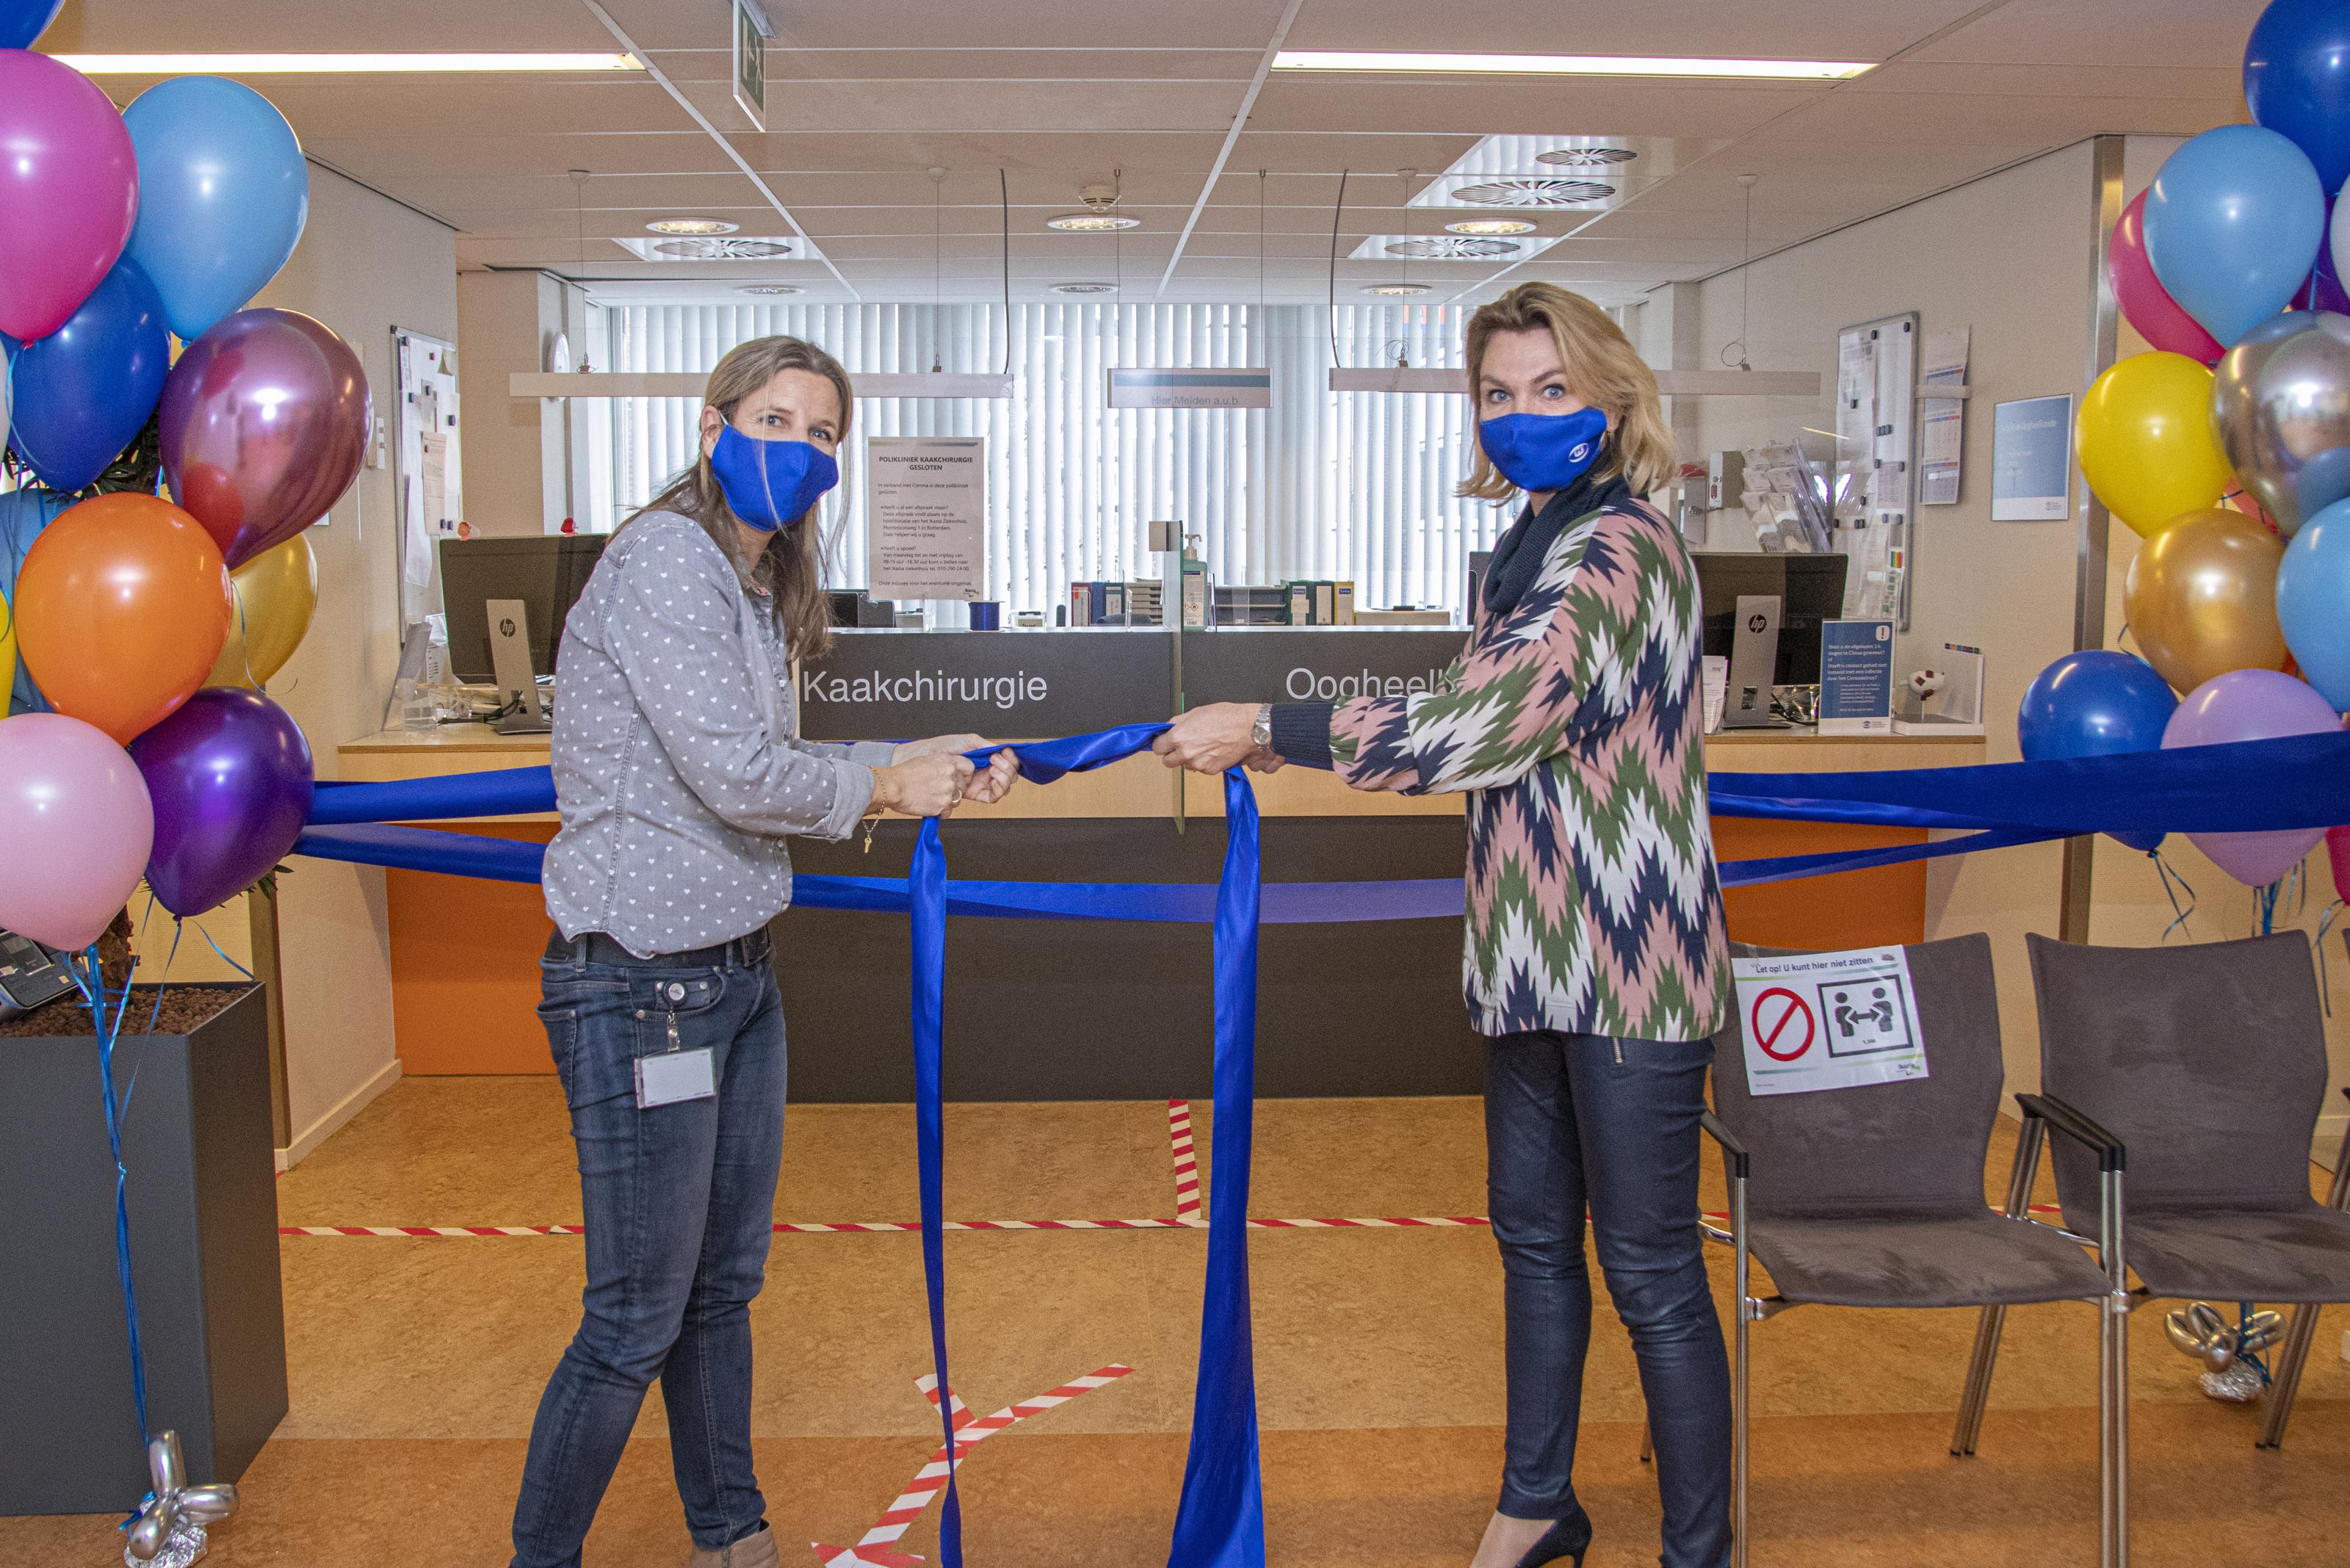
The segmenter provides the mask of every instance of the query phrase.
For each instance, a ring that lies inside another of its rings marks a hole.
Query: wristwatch
[[[1253,746],[1261,751],[1269,750],[1272,744],[1272,704],[1266,703],[1260,706],[1252,727],[1250,737]]]

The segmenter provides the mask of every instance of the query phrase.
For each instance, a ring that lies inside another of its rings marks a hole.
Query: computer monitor
[[[1848,556],[1834,554],[1695,553],[1691,557],[1698,573],[1702,601],[1703,652],[1726,658],[1731,654],[1737,599],[1742,596],[1776,596],[1782,603],[1773,683],[1779,685],[1811,685],[1820,680],[1822,621],[1842,618]]]
[[[531,665],[537,674],[553,674],[565,618],[587,583],[609,536],[583,535],[446,540],[439,546],[452,673],[467,684],[492,684],[495,677],[486,602],[494,599],[519,599],[525,607]]]

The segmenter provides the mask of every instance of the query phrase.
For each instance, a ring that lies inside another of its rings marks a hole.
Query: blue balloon
[[[64,0],[0,0],[0,47],[29,48],[62,9]]]
[[[2261,127],[2234,125],[2206,131],[2184,143],[2166,161],[2146,195],[2143,216],[2146,250],[2158,279],[2178,303],[2223,346],[2231,346],[2253,326],[2284,310],[2303,286],[2315,265],[2327,229],[2324,192],[2308,157],[2286,137]]]
[[[62,496],[35,484],[0,494],[0,597],[14,607],[16,581],[26,554],[44,529],[74,503],[71,496]],[[48,711],[47,705],[21,657],[16,662],[14,691],[0,688],[0,714]]]
[[[62,327],[30,345],[13,345],[15,402],[8,443],[49,489],[75,492],[90,484],[138,434],[156,410],[169,365],[168,340],[161,305],[151,284],[134,261],[121,259]]]
[[[161,296],[171,331],[190,341],[240,308],[274,276],[294,252],[306,223],[308,192],[307,163],[291,125],[265,98],[239,83],[215,77],[192,76],[169,79],[141,93],[122,113],[136,152],[140,186],[140,212],[125,254],[144,268]]]
[[[2025,760],[2035,761],[2147,752],[2160,750],[2164,731],[2179,701],[2166,681],[2141,658],[2115,650],[2093,649],[2068,654],[2049,665],[2032,682],[2020,703],[2017,737]],[[2140,830],[2112,835],[2129,847],[2151,853],[2164,837],[2159,831]]]
[[[2243,94],[2257,123],[2289,138],[2309,157],[2326,192],[2337,192],[2350,177],[2350,13],[2336,0],[2274,0],[2258,19],[2247,43],[2242,73]]]
[[[2331,504],[2304,523],[2287,547],[2277,577],[2276,600],[2281,628],[2303,679],[2338,711],[2350,711],[2350,499]]]

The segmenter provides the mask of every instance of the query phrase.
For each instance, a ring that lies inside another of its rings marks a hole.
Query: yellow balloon
[[[2153,351],[2120,360],[2097,378],[2083,399],[2076,419],[2076,459],[2091,488],[2110,512],[2140,535],[2151,538],[2181,514],[2212,507],[2233,479],[2212,423],[2213,377],[2208,368],[2182,355]]]
[[[2232,510],[2207,508],[2177,517],[2137,549],[2126,576],[2125,604],[2131,637],[2158,672],[2182,695],[2215,676],[2239,670],[2282,670],[2288,656],[2275,606],[2277,572],[2284,556],[2284,544],[2258,521]]]
[[[251,559],[230,575],[236,604],[228,639],[205,686],[259,689],[286,664],[303,640],[317,604],[317,564],[307,535],[298,535]]]
[[[9,711],[17,659],[14,615],[5,595],[0,595],[0,718],[5,718]]]

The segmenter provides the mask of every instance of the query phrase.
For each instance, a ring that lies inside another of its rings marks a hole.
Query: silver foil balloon
[[[2240,1324],[2230,1324],[2210,1304],[2197,1301],[2165,1316],[2165,1331],[2171,1343],[2183,1353],[2203,1362],[2210,1375],[2225,1374],[2245,1355],[2255,1354],[2275,1343],[2283,1332],[2283,1315],[2271,1309],[2251,1314]]]
[[[2288,538],[2322,507],[2350,495],[2350,317],[2318,311],[2291,311],[2252,327],[2215,367],[2213,420],[2227,457],[2237,476]]]
[[[187,1486],[181,1448],[176,1431],[168,1431],[149,1444],[151,1490],[128,1530],[124,1559],[127,1568],[184,1568],[206,1552],[206,1526],[230,1517],[238,1504],[234,1485]]]

